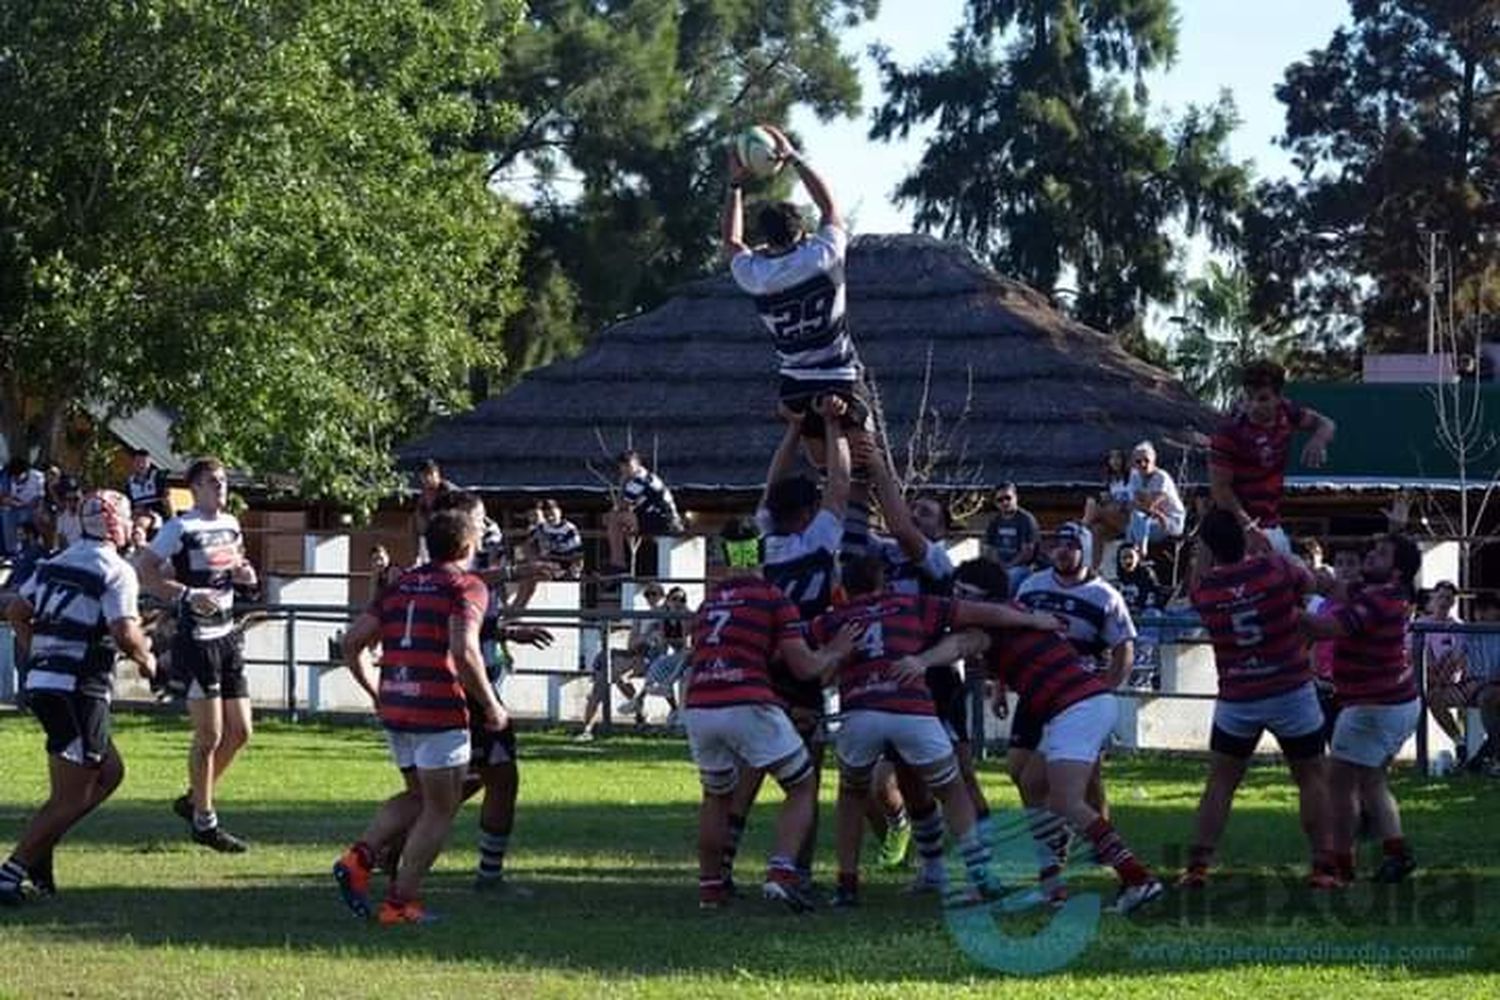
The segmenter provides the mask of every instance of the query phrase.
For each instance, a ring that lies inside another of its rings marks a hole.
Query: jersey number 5
[[[1230,617],[1232,627],[1237,645],[1241,647],[1250,647],[1258,645],[1263,641],[1264,635],[1257,613],[1254,609],[1250,609],[1232,613]]]

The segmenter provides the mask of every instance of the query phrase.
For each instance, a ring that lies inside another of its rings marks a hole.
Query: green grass
[[[1003,977],[965,956],[933,903],[902,898],[897,875],[872,875],[862,910],[792,919],[749,899],[729,913],[699,914],[692,849],[697,788],[683,745],[669,740],[618,739],[580,747],[555,734],[525,735],[521,813],[508,870],[532,895],[497,898],[471,893],[475,807],[467,806],[429,887],[428,903],[445,921],[423,928],[383,929],[353,921],[337,903],[327,866],[397,781],[375,729],[265,723],[222,791],[221,815],[256,846],[243,857],[215,856],[189,844],[167,804],[181,789],[186,730],[180,719],[118,719],[118,740],[129,771],[119,795],[66,840],[56,859],[63,895],[19,910],[0,912],[0,996],[448,996],[644,995],[979,996],[1157,997],[1401,996],[1494,997],[1500,986],[1500,888],[1497,785],[1480,780],[1399,781],[1408,830],[1425,868],[1403,901],[1364,885],[1286,916],[1288,878],[1303,862],[1294,799],[1281,767],[1254,768],[1223,848],[1233,879],[1208,891],[1206,917],[1178,899],[1136,922],[1105,915],[1088,950],[1065,971],[1038,978]],[[1148,862],[1163,868],[1187,835],[1203,768],[1199,762],[1140,756],[1110,762],[1107,773],[1121,830]],[[8,844],[45,790],[45,763],[33,721],[0,714],[0,840]],[[1288,945],[1386,948],[1386,960],[1283,963],[1264,950]],[[754,816],[743,867],[747,877],[765,852],[770,811]],[[1398,961],[1397,948],[1470,948],[1461,960]],[[1013,810],[1016,799],[992,765],[985,779],[997,805]],[[1188,954],[1160,958],[1162,948],[1238,948],[1221,961]],[[985,921],[1017,935],[1035,930],[1037,918]],[[1113,891],[1103,874],[1083,871],[1078,890]],[[1408,919],[1378,919],[1381,898]]]

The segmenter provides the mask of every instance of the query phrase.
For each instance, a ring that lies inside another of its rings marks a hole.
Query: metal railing
[[[305,714],[298,686],[299,669],[342,669],[342,661],[331,656],[300,656],[306,643],[299,641],[299,625],[312,623],[345,627],[363,610],[363,606],[285,605],[259,605],[242,607],[242,630],[278,625],[282,630],[282,654],[278,658],[246,657],[246,668],[278,668],[282,677],[281,711],[293,721]],[[692,621],[693,611],[581,608],[577,609],[529,609],[501,617],[506,625],[526,624],[599,633],[598,665],[581,660],[571,669],[509,669],[506,676],[559,677],[565,681],[594,680],[601,673],[605,686],[614,682],[616,650],[609,637],[642,622]],[[1500,635],[1500,623],[1471,623],[1414,621],[1409,625],[1410,659],[1423,712],[1415,737],[1416,764],[1425,772],[1429,767],[1427,635]],[[1209,641],[1200,619],[1190,614],[1168,613],[1137,617],[1138,640],[1152,641],[1157,647],[1203,645]],[[0,620],[0,701],[14,700],[17,667],[13,653],[13,637],[7,624]],[[1218,697],[1214,692],[1166,691],[1122,685],[1115,696],[1139,700],[1212,701]],[[986,708],[980,685],[969,684],[973,744],[982,751],[986,743],[983,726]],[[612,724],[611,700],[606,694],[600,706],[604,725]],[[1489,677],[1500,684],[1500,663],[1484,665]]]

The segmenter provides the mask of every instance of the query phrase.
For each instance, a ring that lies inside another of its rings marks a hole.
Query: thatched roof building
[[[928,414],[922,426],[946,441],[932,481],[964,486],[993,485],[1011,478],[1024,486],[1062,487],[1097,483],[1103,451],[1148,438],[1157,441],[1163,464],[1176,469],[1187,429],[1207,427],[1213,416],[1188,396],[1169,374],[1132,357],[1111,338],[1053,311],[1040,293],[985,269],[964,249],[925,236],[861,236],[852,244],[848,265],[850,323],[862,357],[873,375],[894,449],[902,461],[920,411]],[[582,356],[531,372],[507,393],[440,424],[401,451],[406,462],[435,457],[452,479],[476,488],[503,493],[538,490],[572,493],[603,488],[590,466],[613,473],[606,453],[630,444],[655,457],[657,469],[680,494],[756,490],[782,428],[775,417],[775,361],[768,336],[748,299],[725,275],[689,284],[660,308],[609,327]]]

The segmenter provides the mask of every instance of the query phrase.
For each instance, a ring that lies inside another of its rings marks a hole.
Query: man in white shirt
[[[1143,441],[1133,449],[1128,489],[1131,499],[1131,515],[1127,538],[1145,555],[1151,543],[1181,536],[1184,530],[1186,509],[1171,475],[1156,465],[1157,457],[1153,442]]]
[[[23,457],[14,455],[4,468],[4,476],[0,480],[0,556],[13,556],[21,549],[19,529],[24,525],[36,526],[37,514],[46,492],[44,474]]]

